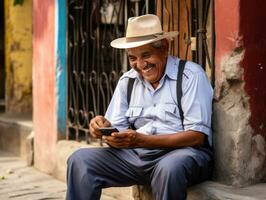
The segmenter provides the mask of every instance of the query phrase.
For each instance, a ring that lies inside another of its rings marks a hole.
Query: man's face
[[[144,79],[151,83],[155,89],[158,85],[160,80],[164,73],[165,67],[167,60],[167,50],[164,49],[168,47],[159,49],[152,47],[151,44],[148,44],[143,46],[134,48],[128,49],[128,54],[129,62],[130,66],[136,70]]]

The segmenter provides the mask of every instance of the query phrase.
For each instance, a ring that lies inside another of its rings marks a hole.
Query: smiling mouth
[[[154,65],[150,64],[146,66],[145,65],[144,69],[140,70],[144,73],[147,73],[153,69]]]

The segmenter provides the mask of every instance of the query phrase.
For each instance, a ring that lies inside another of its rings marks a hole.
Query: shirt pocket
[[[125,115],[127,117],[130,119],[133,119],[131,120],[138,118],[136,117],[140,117],[143,110],[143,107],[129,107]]]
[[[163,108],[164,112],[165,121],[169,123],[176,123],[177,118],[179,117],[178,108],[175,104],[165,104]]]

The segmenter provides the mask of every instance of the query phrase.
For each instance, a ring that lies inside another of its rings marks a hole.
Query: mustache
[[[139,72],[144,69],[144,70],[148,68],[155,67],[155,64],[147,63],[147,65],[142,69],[140,69],[136,66],[131,67],[138,72]]]

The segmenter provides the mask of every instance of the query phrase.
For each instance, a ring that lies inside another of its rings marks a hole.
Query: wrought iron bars
[[[104,114],[113,92],[118,79],[127,68],[123,65],[125,57],[122,51],[110,48],[109,44],[114,38],[121,37],[124,33],[125,24],[124,11],[129,8],[125,6],[125,1],[121,0],[107,0],[97,1],[75,0],[68,1],[68,91],[68,120],[67,124],[68,130],[67,135],[67,139],[73,139],[77,140],[84,139],[89,140],[88,133],[88,123],[95,115]]]
[[[206,57],[209,66],[214,70],[213,63],[213,58],[209,56],[206,39],[206,28],[210,4],[210,0],[156,0],[152,1],[144,0],[102,0],[98,1],[76,0],[68,0],[68,106],[67,139],[84,140],[89,141],[88,132],[88,122],[95,116],[100,114],[103,115],[106,110],[118,79],[124,71],[128,69],[126,56],[124,52],[120,50],[111,48],[109,44],[114,38],[123,37],[128,18],[147,13],[155,13],[160,16],[165,31],[177,30],[181,33],[172,43],[171,53],[184,59],[193,60],[205,66]],[[191,46],[192,42],[191,37],[195,37],[197,42],[196,48],[196,52],[191,51]]]

